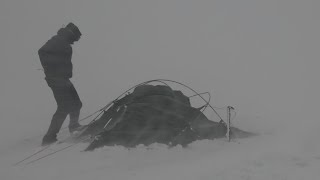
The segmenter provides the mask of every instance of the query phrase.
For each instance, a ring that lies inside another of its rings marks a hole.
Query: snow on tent
[[[134,147],[140,144],[148,145],[154,143],[161,143],[170,146],[180,145],[185,146],[196,140],[207,139],[214,139],[228,136],[230,131],[232,136],[242,137],[252,135],[236,128],[228,128],[228,119],[222,119],[215,109],[209,104],[210,98],[207,101],[203,96],[187,86],[179,82],[168,80],[152,80],[140,84],[131,88],[101,110],[100,114],[93,121],[89,123],[88,128],[78,137],[81,138],[91,136],[92,140],[86,150],[92,150],[104,146],[121,145],[127,147]],[[218,116],[219,122],[209,120],[204,113],[208,106]],[[181,86],[193,93],[188,97],[179,90],[173,90],[168,84],[170,83]],[[193,107],[189,100],[197,96],[205,103],[200,107]]]

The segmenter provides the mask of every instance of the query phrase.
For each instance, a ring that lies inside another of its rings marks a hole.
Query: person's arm
[[[64,59],[62,58],[57,58],[60,56],[70,56],[72,53],[72,49],[70,45],[68,45],[60,43],[55,43],[49,40],[49,41],[38,50],[38,54],[42,62],[43,60],[46,65],[52,65],[60,63],[64,63],[59,61],[60,60]]]

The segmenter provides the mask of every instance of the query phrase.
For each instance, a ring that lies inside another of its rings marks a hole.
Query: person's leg
[[[73,111],[69,113],[70,120],[69,124],[68,128],[69,126],[69,129],[73,129],[79,127],[80,125],[78,121],[79,120],[80,110],[76,111]]]
[[[56,86],[53,83],[49,84],[48,82],[49,87],[52,89],[54,97],[56,101],[57,105],[57,109],[52,118],[50,125],[46,134],[43,138],[42,144],[49,144],[57,140],[56,138],[57,134],[60,130],[63,123],[70,111],[67,101],[69,96],[69,90],[68,86],[60,86],[62,85]]]
[[[55,113],[52,118],[50,125],[46,134],[43,139],[43,143],[48,143],[53,142],[57,140],[56,138],[58,133],[60,130],[62,125],[68,114],[62,110],[58,107]]]
[[[70,81],[71,85],[69,90],[70,98],[70,104],[68,104],[72,107],[70,107],[71,111],[69,114],[70,118],[69,126],[69,130],[71,130],[77,128],[81,126],[78,121],[79,121],[79,117],[81,108],[82,107],[82,103],[76,90]]]

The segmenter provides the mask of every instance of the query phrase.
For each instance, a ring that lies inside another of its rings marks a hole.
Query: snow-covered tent
[[[187,86],[177,82],[169,80],[152,80],[140,84],[130,89],[120,96],[108,106],[105,107],[98,119],[91,122],[88,127],[79,137],[92,136],[93,140],[86,150],[92,150],[99,147],[114,145],[122,145],[126,147],[133,147],[140,144],[148,145],[154,143],[162,143],[170,146],[174,146],[178,144],[185,146],[193,141],[201,139],[211,139],[225,137],[228,131],[226,120],[221,120],[217,122],[210,120],[204,115],[203,110],[209,106],[211,107],[208,100],[206,100],[198,93]],[[203,99],[205,103],[202,107],[191,107],[190,99],[179,90],[173,90],[168,84],[168,82],[177,83],[187,88]],[[232,131],[245,136],[250,134],[234,128]],[[157,85],[151,85],[156,82],[163,84]]]

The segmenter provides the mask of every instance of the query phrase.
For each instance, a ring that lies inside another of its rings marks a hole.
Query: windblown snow
[[[320,1],[312,0],[196,0],[132,0],[128,1],[108,0],[79,1],[75,0],[31,0],[17,1],[0,1],[0,180],[7,180],[136,180],[264,180],[315,180],[320,178],[320,124],[319,117],[320,97],[319,75],[320,24]],[[46,84],[39,60],[37,51],[61,26],[71,21],[78,25],[83,35],[79,42],[74,44],[73,55],[74,75],[71,80],[78,91],[83,104],[81,119],[104,106],[130,87],[139,83],[152,79],[170,79],[182,82],[200,92],[210,92],[212,105],[216,107],[234,106],[237,114],[232,124],[241,129],[259,134],[250,138],[234,139],[230,142],[225,139],[195,141],[186,148],[178,146],[171,148],[161,144],[155,144],[128,149],[120,146],[103,147],[90,152],[81,151],[89,144],[81,143],[30,164],[13,165],[36,151],[55,111],[56,105],[50,89]]]

